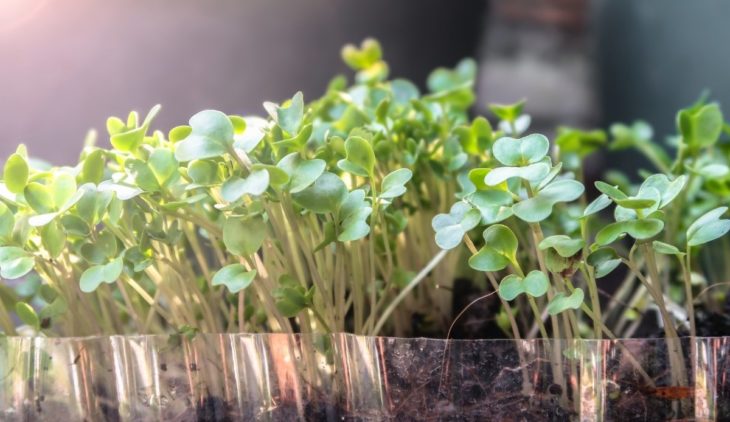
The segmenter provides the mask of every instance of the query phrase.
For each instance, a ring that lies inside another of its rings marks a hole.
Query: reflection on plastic
[[[102,421],[195,420],[334,421],[428,420],[631,421],[730,420],[730,340],[726,338],[680,339],[676,344],[661,339],[560,341],[459,340],[403,339],[346,335],[226,334],[201,334],[191,340],[178,336],[125,336],[59,339],[47,338],[0,338],[0,421],[46,421],[75,420]],[[668,354],[669,346],[682,348],[687,385],[676,385]]]

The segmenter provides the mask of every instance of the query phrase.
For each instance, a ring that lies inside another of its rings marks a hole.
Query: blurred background
[[[429,71],[438,66],[453,66],[461,57],[474,56],[480,63],[477,113],[487,113],[485,102],[512,102],[526,97],[528,113],[533,114],[533,129],[550,133],[559,123],[584,128],[605,127],[611,122],[643,118],[653,125],[658,139],[673,133],[676,109],[692,103],[705,88],[722,104],[730,98],[730,56],[725,43],[730,39],[730,27],[725,24],[730,2],[715,0],[689,2],[678,0],[491,0],[421,0],[417,2],[385,0],[354,1],[310,0],[306,2],[253,0],[240,1],[154,0],[0,0],[0,159],[4,160],[20,141],[28,145],[31,155],[59,164],[74,164],[88,128],[97,128],[106,143],[104,124],[109,115],[125,116],[132,108],[144,113],[157,102],[164,108],[155,125],[162,128],[186,122],[189,116],[204,108],[216,108],[232,114],[263,114],[262,101],[281,101],[300,89],[310,99],[322,93],[332,76],[348,70],[340,63],[340,46],[372,35],[381,41],[393,76],[410,78],[422,86]]]

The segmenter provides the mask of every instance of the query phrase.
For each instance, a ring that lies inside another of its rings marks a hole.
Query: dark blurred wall
[[[263,114],[261,103],[266,100],[280,101],[303,89],[306,99],[320,94],[334,74],[347,71],[339,59],[341,45],[371,36],[380,38],[393,74],[423,82],[428,72],[436,66],[455,64],[460,58],[475,54],[486,9],[486,1],[464,1],[426,0],[412,1],[372,0],[365,2],[316,0],[302,1],[272,1],[262,0],[205,2],[193,0],[160,1],[125,0],[0,0],[0,160],[8,156],[19,142],[28,144],[31,154],[62,165],[75,162],[86,130],[97,127],[105,143],[104,121],[110,115],[124,116],[133,108],[143,113],[157,102],[164,106],[155,126],[165,128],[186,122],[189,116],[204,108],[217,108],[230,113]]]
[[[680,0],[604,0],[597,3],[596,14],[598,40],[600,85],[605,122],[626,121],[643,118],[653,125],[660,141],[667,135],[675,133],[675,116],[678,109],[693,103],[704,89],[709,89],[712,98],[730,107],[730,33],[730,2],[723,0],[686,1]]]
[[[480,95],[485,102],[510,103],[526,99],[525,111],[532,116],[531,130],[552,135],[557,125],[570,125],[580,127],[590,127],[596,124],[598,119],[597,113],[593,61],[593,45],[588,26],[590,14],[589,0],[492,0],[486,41],[483,49],[480,84]]]

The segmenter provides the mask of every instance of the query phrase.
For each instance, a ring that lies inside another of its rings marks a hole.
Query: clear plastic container
[[[726,338],[695,338],[669,342],[662,339],[560,341],[462,340],[406,339],[347,335],[225,334],[200,334],[191,340],[178,336],[120,336],[85,338],[0,338],[0,421],[142,421],[159,420],[182,421],[210,420],[319,421],[466,421],[470,420],[601,421],[730,420],[730,340]],[[674,365],[670,364],[670,349],[675,353]]]

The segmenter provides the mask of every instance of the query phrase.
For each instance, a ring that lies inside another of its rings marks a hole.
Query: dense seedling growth
[[[0,285],[0,329],[6,334],[79,335],[133,333],[250,331],[321,332],[410,335],[415,331],[444,336],[453,316],[450,291],[455,278],[465,276],[486,290],[497,291],[501,305],[497,320],[505,335],[515,337],[597,338],[630,335],[643,314],[656,309],[667,337],[695,333],[694,304],[704,302],[710,307],[726,289],[705,290],[719,280],[716,273],[701,274],[702,246],[730,231],[730,220],[723,219],[730,192],[727,144],[719,140],[726,129],[719,106],[702,100],[677,114],[677,135],[669,140],[677,154],[673,160],[652,139],[652,130],[644,123],[611,126],[609,133],[560,127],[555,141],[529,131],[530,120],[522,103],[490,106],[496,122],[467,114],[474,101],[475,63],[465,59],[453,69],[437,69],[428,77],[426,93],[405,79],[390,79],[378,43],[368,39],[359,47],[345,46],[342,59],[356,72],[353,86],[342,76],[333,79],[323,97],[307,103],[300,92],[280,104],[265,103],[268,118],[235,116],[205,109],[168,133],[152,129],[157,106],[143,120],[133,111],[125,120],[113,117],[106,122],[111,148],[99,147],[90,134],[76,167],[55,167],[30,159],[23,145],[6,161],[0,185],[0,276],[7,281]],[[593,186],[585,186],[584,158],[602,148],[640,150],[655,169],[639,171],[640,184],[614,172]],[[621,273],[625,278],[612,300],[601,300],[601,279]],[[426,315],[425,328],[413,327],[413,314]]]

